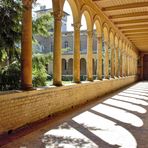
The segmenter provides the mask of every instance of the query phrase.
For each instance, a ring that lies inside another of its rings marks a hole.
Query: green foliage
[[[33,86],[36,87],[40,86],[44,86],[46,85],[47,75],[48,77],[47,72],[45,66],[45,65],[49,63],[49,62],[52,58],[53,57],[49,54],[50,55],[39,54],[35,54],[33,57]]]
[[[22,12],[27,8],[23,8],[22,1],[18,0],[3,0],[1,1],[0,2],[0,44],[0,62],[2,62],[1,59],[3,58],[1,58],[4,52],[2,51],[5,51],[7,55],[6,62],[8,61],[11,63],[18,58],[19,58],[18,60],[20,60],[20,52],[21,37],[22,33],[21,34],[22,24]],[[49,32],[50,29],[54,27],[52,25],[53,20],[50,14],[46,14],[34,20],[33,21],[33,35],[40,35],[46,37],[50,35]],[[35,1],[37,0],[33,0],[34,5],[35,3]],[[19,48],[19,52],[18,54],[18,50]]]
[[[40,17],[33,20],[33,34],[35,35],[39,35],[44,37],[48,37],[50,34],[50,29],[53,29],[53,17],[51,17],[50,13],[42,15]]]
[[[11,60],[13,56],[14,54],[15,56],[17,46],[20,41],[21,37],[21,26],[19,25],[21,21],[22,8],[21,1],[17,0],[2,0],[4,1],[0,1],[0,35],[0,54],[2,58],[2,56],[4,49],[6,53],[8,58],[7,59]],[[1,57],[0,59],[1,61]]]
[[[44,65],[41,64],[43,63],[39,63],[38,65],[33,67],[33,73],[32,71],[33,75],[33,86],[36,87],[41,86],[45,86],[46,85],[47,73]]]
[[[73,80],[73,76],[71,75],[62,75],[62,81],[72,81]]]
[[[21,74],[20,65],[18,62],[14,62],[12,63],[8,66],[6,66],[0,69],[0,90],[6,90],[19,89],[20,87],[20,72]]]
[[[62,48],[62,53],[68,52],[73,50],[69,47],[65,48]]]

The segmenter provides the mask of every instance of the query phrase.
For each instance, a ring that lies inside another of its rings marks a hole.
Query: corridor
[[[0,146],[3,148],[119,148],[117,147],[126,148],[148,148],[148,86],[148,82],[144,81],[131,86],[115,92],[102,98],[98,100],[94,100],[82,106],[80,106],[69,111],[52,116],[37,123],[30,125],[11,133],[9,136],[5,135],[0,137]]]

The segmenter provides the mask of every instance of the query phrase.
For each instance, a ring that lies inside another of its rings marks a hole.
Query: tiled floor
[[[96,100],[89,103],[80,107],[76,108],[71,111],[64,113],[58,115],[49,119],[46,119],[40,123],[29,126],[24,129],[19,130],[15,133],[13,133],[9,136],[4,137],[0,137],[0,143],[3,148],[112,148],[116,148],[120,147],[125,148],[148,148],[148,82],[141,82],[132,86],[109,95],[101,99],[101,101]],[[2,144],[6,144],[3,147]]]

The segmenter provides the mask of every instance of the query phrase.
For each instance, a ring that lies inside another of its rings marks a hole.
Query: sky
[[[64,11],[68,13],[69,15],[67,19],[67,31],[73,31],[73,28],[71,24],[73,24],[72,12],[68,2],[66,0],[64,6]],[[37,0],[37,4],[38,3],[41,5],[46,5],[46,8],[52,8],[52,0]],[[85,18],[83,15],[82,17],[81,26],[82,24],[81,30],[86,30],[86,23]],[[39,6],[34,9],[39,10]]]

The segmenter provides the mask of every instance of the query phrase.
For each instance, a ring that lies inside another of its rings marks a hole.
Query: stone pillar
[[[105,73],[104,75],[106,80],[107,79],[109,78],[109,59],[108,46],[108,42],[105,41],[104,43],[105,49],[105,62],[104,67],[105,65],[105,72],[104,70]]]
[[[125,76],[128,76],[128,56],[126,52],[125,57]]]
[[[22,48],[21,53],[21,85],[22,89],[27,90],[33,89],[32,88],[32,1],[30,0],[22,0],[24,8],[22,22],[22,37],[21,44]]]
[[[93,32],[92,31],[88,31],[87,34],[87,80],[89,81],[93,81],[93,50],[92,52],[93,44]]]
[[[80,23],[75,23],[74,25],[73,23],[74,31],[74,59],[73,64],[74,62],[73,66],[74,64],[73,69],[73,79],[75,83],[80,83],[80,27],[81,27]]]
[[[124,76],[123,75],[123,54],[121,49],[120,54],[120,77]]]
[[[127,55],[127,76],[129,76],[129,55]]]
[[[115,51],[114,47],[115,46],[111,47],[111,77],[114,78],[115,74]]]
[[[130,57],[128,52],[128,56],[127,59],[128,57],[127,62],[127,76],[130,76],[130,63],[129,65]]]
[[[53,60],[53,85],[60,86],[62,85],[61,77],[62,73],[62,69],[61,68],[62,64],[61,59],[61,47],[62,43],[61,28],[62,23],[61,20],[63,15],[63,11],[55,11],[54,13],[53,11],[54,21],[54,45]]]
[[[119,51],[118,47],[116,47],[116,51],[114,52],[116,52],[115,65],[115,76],[118,77],[119,64],[119,60],[118,62],[119,58],[118,59],[119,55]]]
[[[97,78],[98,80],[102,80],[102,37],[98,37],[97,48],[98,49],[97,52]]]
[[[122,53],[122,59],[123,57],[122,64],[122,75],[124,78],[125,74],[125,68],[124,67],[125,63],[125,59],[124,50]]]

